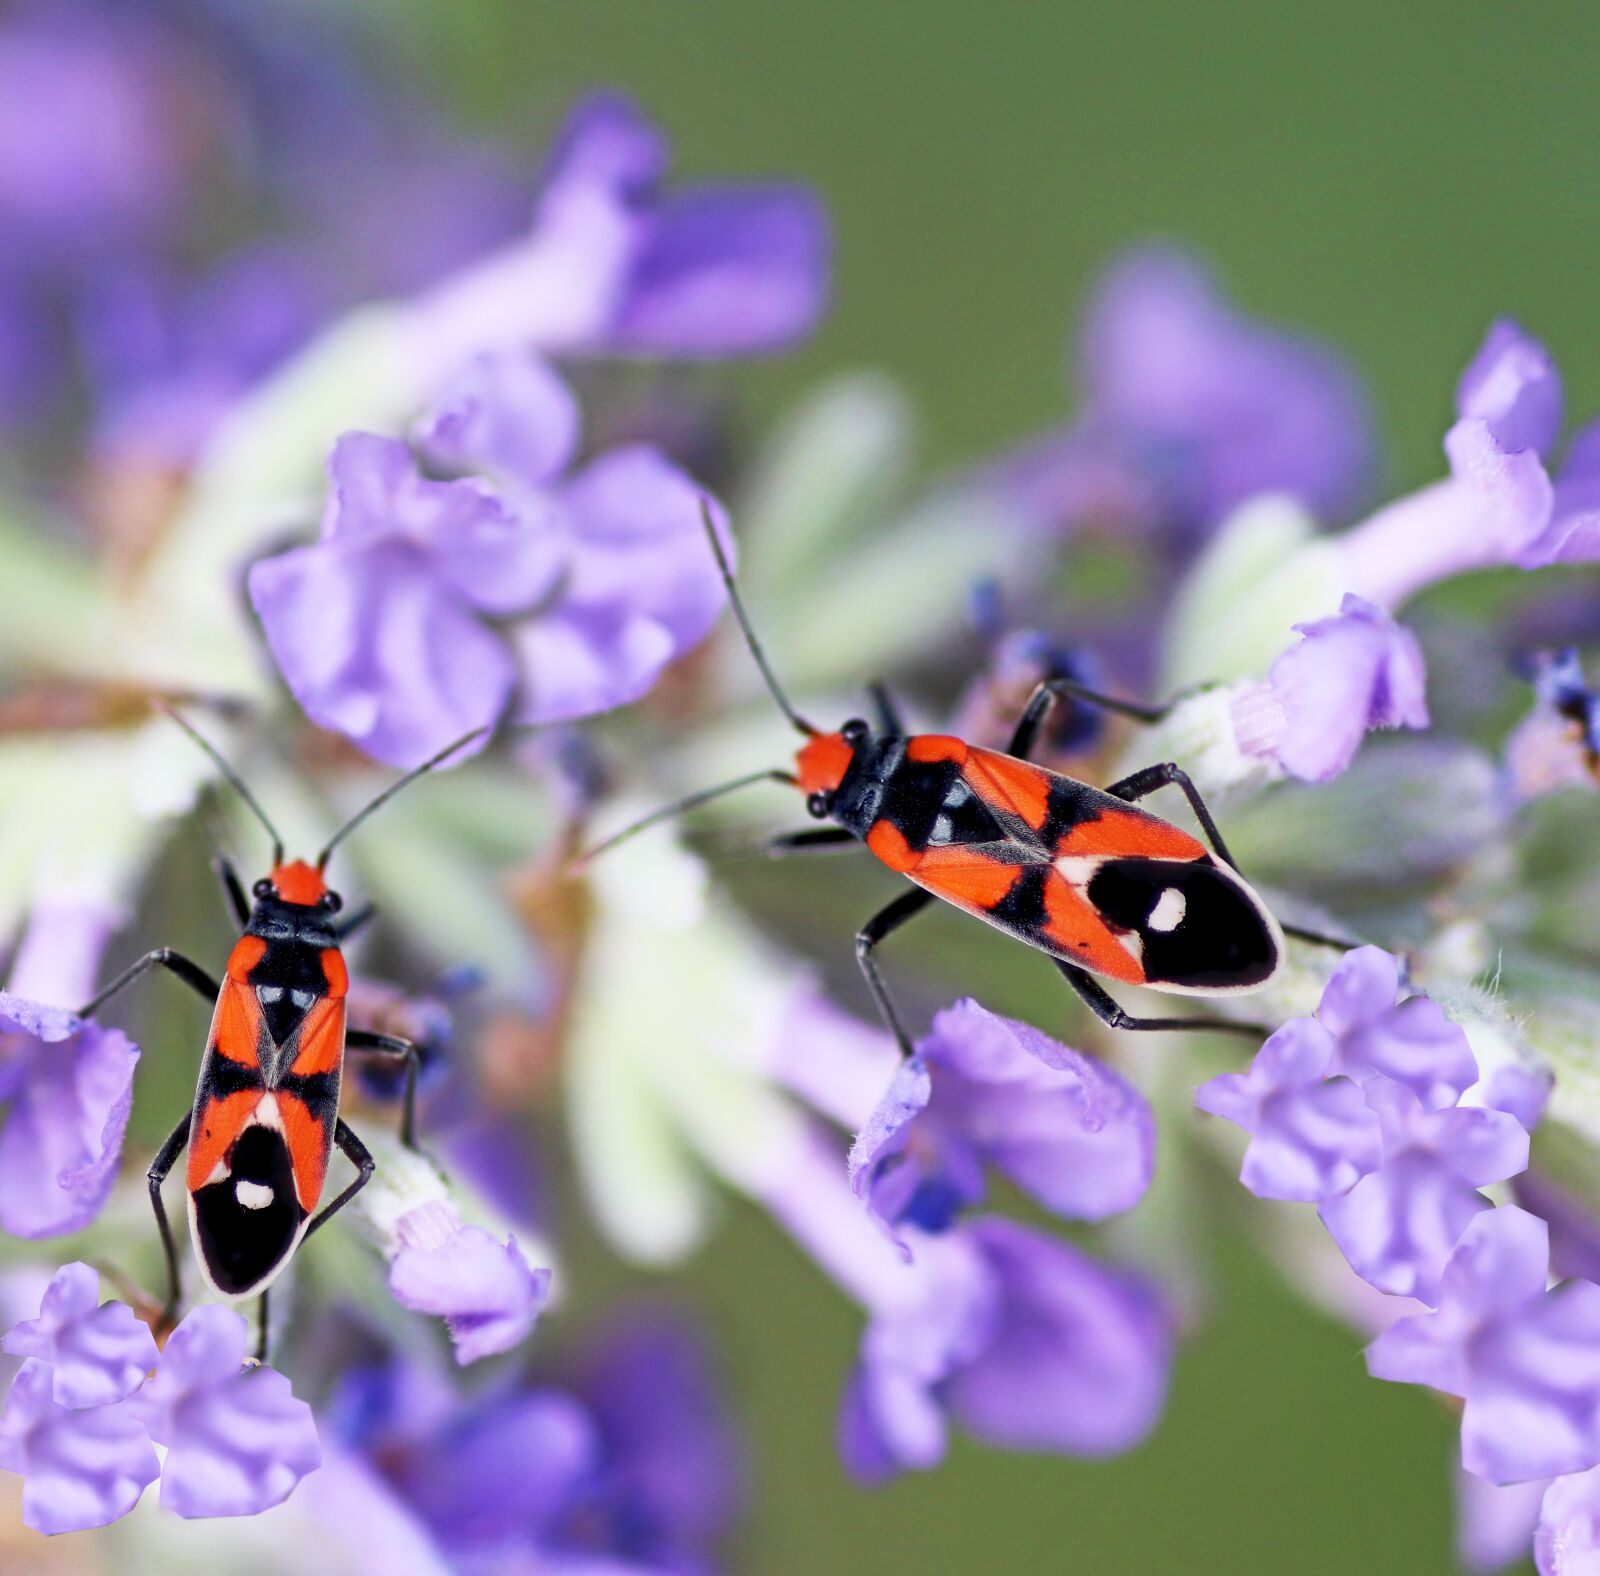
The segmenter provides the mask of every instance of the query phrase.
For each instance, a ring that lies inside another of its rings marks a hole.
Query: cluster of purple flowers
[[[1461,1402],[1461,1461],[1466,1471],[1496,1486],[1546,1484],[1542,1502],[1520,1495],[1525,1540],[1536,1531],[1541,1572],[1577,1571],[1600,1523],[1595,1467],[1600,1466],[1600,1286],[1576,1277],[1550,1288],[1550,1230],[1544,1218],[1508,1202],[1496,1205],[1479,1189],[1523,1174],[1549,1090],[1549,1078],[1511,1061],[1484,1075],[1463,1030],[1423,994],[1400,997],[1402,970],[1399,959],[1370,946],[1348,954],[1330,978],[1315,1017],[1291,1020],[1270,1037],[1246,1073],[1217,1076],[1198,1089],[1195,1103],[1250,1134],[1240,1180],[1260,1198],[1317,1203],[1320,1218],[1352,1269],[1378,1291],[1424,1306],[1398,1313],[1367,1350],[1368,1368],[1378,1378],[1430,1387]]]
[[[311,1407],[292,1395],[288,1379],[266,1367],[246,1365],[248,1329],[241,1315],[214,1305],[196,1308],[172,1331],[159,1355],[149,1326],[122,1302],[99,1303],[99,1277],[89,1266],[75,1262],[59,1271],[44,1294],[38,1318],[15,1325],[3,1338],[4,1351],[21,1358],[0,1419],[0,1465],[24,1476],[23,1513],[28,1525],[48,1534],[98,1527],[127,1514],[159,1475],[162,1505],[184,1518],[253,1515],[283,1501],[321,1459]]]
[[[855,1140],[848,1162],[852,1188],[905,1263],[905,1273],[880,1276],[840,1422],[840,1450],[851,1471],[866,1482],[937,1463],[944,1455],[947,1419],[990,1444],[1095,1457],[1130,1449],[1153,1429],[1164,1403],[1174,1334],[1172,1316],[1159,1289],[1142,1273],[1110,1265],[1042,1230],[976,1211],[985,1199],[991,1169],[1058,1218],[1095,1223],[1135,1207],[1150,1184],[1154,1169],[1155,1121],[1146,1100],[1117,1073],[1029,1027],[964,1000],[942,1011],[910,1060],[898,1066]],[[870,1034],[864,1053],[879,1060],[890,1055],[888,1038]]]

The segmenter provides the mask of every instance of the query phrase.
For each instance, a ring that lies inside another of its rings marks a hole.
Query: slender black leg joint
[[[170,948],[161,948],[148,953],[116,978],[78,1011],[78,1017],[88,1018],[120,991],[154,967],[164,968],[175,975],[208,1002],[214,1003],[220,993],[220,984],[194,962]]]
[[[899,709],[887,687],[880,679],[868,685],[868,691],[881,732],[896,737],[904,737],[906,732],[905,724]]]
[[[226,903],[232,916],[242,929],[248,925],[251,912],[251,904],[233,864],[225,855],[217,854],[212,861],[212,868],[222,887]]]
[[[313,1218],[306,1230],[306,1238],[315,1232],[350,1201],[370,1180],[376,1168],[376,1163],[367,1148],[340,1117],[335,1127],[335,1142],[339,1149],[358,1169],[358,1176]]]
[[[167,1293],[163,1319],[169,1326],[174,1322],[181,1297],[179,1260],[175,1242],[162,1197],[162,1186],[188,1141],[192,1117],[186,1114],[167,1138],[147,1174],[151,1204],[156,1221],[165,1259],[167,1275]]]
[[[825,850],[839,850],[858,841],[852,833],[841,827],[823,827],[778,834],[770,839],[766,848],[771,857],[780,858],[793,854]]]
[[[1107,791],[1116,797],[1133,802],[1148,796],[1164,786],[1176,784],[1183,792],[1213,849],[1225,864],[1237,871],[1238,866],[1227,847],[1206,804],[1186,772],[1174,763],[1166,762],[1143,769],[1110,786]]]
[[[1271,1031],[1265,1026],[1210,1018],[1137,1018],[1126,1013],[1097,981],[1085,971],[1062,960],[1053,960],[1067,982],[1096,1016],[1111,1029],[1139,1032],[1201,1030],[1248,1035],[1253,1038],[1265,1039]]]
[[[1065,696],[1147,724],[1160,722],[1171,709],[1171,704],[1152,707],[1107,695],[1065,678],[1043,681],[1034,692],[1016,726],[1007,753],[1024,759],[1028,758],[1036,741],[1039,728],[1057,698]]]
[[[1281,924],[1280,928],[1286,937],[1292,937],[1306,943],[1344,951],[1354,950],[1363,944],[1353,940],[1328,935],[1324,933],[1288,924]]]
[[[338,928],[336,934],[341,942],[347,941],[365,927],[378,913],[376,904],[368,903],[348,917]]]
[[[265,1365],[267,1361],[269,1337],[269,1286],[260,1293],[258,1303],[258,1335],[256,1355],[258,1363]]]
[[[857,935],[855,946],[857,959],[868,987],[886,1025],[892,1033],[903,1056],[909,1058],[913,1053],[913,1045],[883,979],[873,952],[875,946],[934,901],[932,894],[920,888],[914,888],[896,898],[863,925]]]
[[[347,1032],[346,1043],[348,1049],[396,1058],[404,1058],[406,1062],[399,1137],[406,1148],[415,1149],[415,1105],[418,1076],[420,1071],[421,1048],[413,1042],[402,1038],[360,1029],[352,1029]]]

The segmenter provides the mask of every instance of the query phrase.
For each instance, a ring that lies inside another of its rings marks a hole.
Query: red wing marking
[[[921,856],[911,849],[903,833],[891,821],[880,819],[871,826],[865,841],[870,851],[892,870],[903,873],[913,869]]]
[[[997,752],[975,749],[969,753],[965,771],[968,782],[987,805],[1015,815],[1036,832],[1043,827],[1047,819],[1052,775],[1037,766]]]
[[[328,1124],[312,1113],[305,1103],[295,1095],[280,1091],[276,1094],[294,1174],[296,1194],[302,1208],[310,1213],[318,1203],[327,1172],[330,1149],[330,1130]]]
[[[330,996],[319,998],[307,1013],[298,1030],[296,1054],[290,1068],[291,1075],[308,1076],[336,1071],[341,1066],[345,1037],[345,1004],[342,996]]]
[[[1056,846],[1056,857],[1075,856],[1141,857],[1155,859],[1194,860],[1205,856],[1207,851],[1203,844],[1182,830],[1131,807],[1124,809],[1107,809],[1095,819],[1074,824]]]
[[[1052,870],[1045,879],[1044,892],[1045,922],[1041,939],[1054,954],[1120,981],[1137,984],[1145,980],[1142,964],[1102,919],[1097,909],[1060,874]]]
[[[247,934],[241,936],[230,954],[227,966],[228,978],[242,984],[248,983],[248,976],[266,954],[268,944],[264,937]]]
[[[220,1055],[233,1062],[252,1068],[260,1067],[259,1050],[263,1027],[260,1005],[253,988],[234,977],[230,960],[229,976],[224,980],[212,1022],[210,1044]]]
[[[951,846],[928,848],[907,873],[924,888],[959,907],[974,911],[991,909],[1003,901],[1021,875],[1024,867],[993,860],[971,849]]]
[[[221,1098],[210,1098],[197,1111],[192,1125],[187,1173],[187,1187],[191,1193],[206,1185],[215,1169],[250,1118],[262,1095],[260,1090],[240,1090]]]
[[[938,735],[918,735],[907,740],[906,759],[922,763],[951,761],[961,764],[966,762],[969,756],[969,746],[958,737]]]
[[[329,997],[342,998],[346,996],[348,991],[348,970],[341,951],[337,948],[329,948],[321,951],[320,958],[327,983],[326,993]]]

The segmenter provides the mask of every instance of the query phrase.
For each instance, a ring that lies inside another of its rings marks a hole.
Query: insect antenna
[[[257,799],[236,770],[211,742],[206,738],[175,708],[159,699],[152,704],[181,728],[211,759],[215,765],[267,831],[272,840],[274,867],[282,864],[284,856],[283,839]]]
[[[378,794],[342,826],[329,841],[318,856],[317,870],[325,870],[334,849],[348,834],[406,787],[435,768],[464,747],[490,731],[485,727],[480,727],[465,734],[416,767],[406,773]]]
[[[815,736],[819,730],[798,714],[779,683],[752,626],[738,590],[734,575],[715,527],[709,504],[706,499],[701,498],[701,510],[707,536],[728,595],[730,604],[749,650],[756,663],[773,698],[796,730],[807,736]]]
[[[792,774],[782,770],[767,770],[749,774],[706,789],[699,790],[651,812],[577,855],[572,862],[573,868],[582,868],[597,857],[652,826],[682,814],[737,790],[763,782],[774,781],[794,787],[796,780]]]

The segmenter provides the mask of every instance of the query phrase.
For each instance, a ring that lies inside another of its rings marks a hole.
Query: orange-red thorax
[[[814,734],[796,754],[796,773],[800,790],[805,794],[832,793],[838,789],[853,760],[854,748],[839,732]]]
[[[297,860],[278,866],[271,874],[270,879],[278,897],[286,903],[308,907],[317,905],[328,889],[321,870],[302,861]]]

